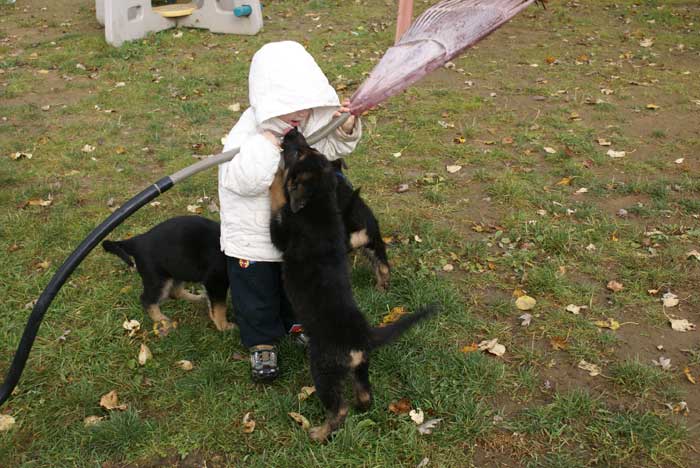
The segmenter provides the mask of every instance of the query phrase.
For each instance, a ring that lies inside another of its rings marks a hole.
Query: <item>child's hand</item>
[[[355,123],[355,116],[351,115],[343,124],[340,128],[347,134],[351,134],[353,130]],[[340,108],[332,116],[337,117],[344,113],[350,112],[349,107],[350,103],[349,99],[344,99],[341,104]]]

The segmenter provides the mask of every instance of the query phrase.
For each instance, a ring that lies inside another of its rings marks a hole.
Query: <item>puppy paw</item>
[[[225,321],[227,322],[219,323],[215,323],[216,328],[220,331],[227,331],[235,328],[235,324],[231,322]]]
[[[327,439],[330,433],[328,426],[324,424],[325,425],[313,427],[309,431],[309,435],[311,439],[317,442],[325,442]]]

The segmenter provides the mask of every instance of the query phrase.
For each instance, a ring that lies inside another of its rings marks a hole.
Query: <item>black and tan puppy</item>
[[[197,216],[182,216],[169,219],[157,225],[146,233],[121,241],[103,241],[102,246],[106,251],[118,256],[130,266],[134,266],[134,260],[143,284],[141,300],[144,309],[153,321],[169,323],[170,319],[160,311],[160,303],[167,298],[180,298],[195,302],[208,302],[209,316],[218,330],[222,331],[230,329],[235,326],[226,319],[226,299],[228,288],[228,281],[225,255],[220,249],[220,225],[209,219]],[[184,282],[195,282],[204,284],[207,296],[192,294],[184,289]]]
[[[384,328],[370,328],[353,297],[347,261],[347,249],[345,231],[336,195],[337,178],[329,161],[321,154],[304,143],[302,137],[294,132],[284,138],[285,170],[278,173],[271,187],[271,234],[274,245],[283,252],[283,279],[285,290],[295,312],[309,338],[309,355],[311,372],[316,388],[316,392],[327,412],[327,420],[321,425],[312,429],[310,434],[313,439],[323,442],[344,420],[349,409],[342,399],[342,383],[348,375],[352,377],[356,406],[363,410],[368,408],[372,398],[368,375],[369,351],[392,340],[435,309],[428,306]]]
[[[345,233],[348,251],[361,248],[371,262],[375,275],[377,289],[385,290],[389,287],[390,269],[385,244],[382,238],[378,221],[372,211],[360,196],[360,189],[355,190],[342,173],[342,159],[331,163],[335,173],[339,180],[335,188],[338,206],[345,229]],[[294,130],[285,136],[283,148],[283,154],[286,165],[294,164],[296,157],[300,153],[299,149],[308,145],[299,131]]]

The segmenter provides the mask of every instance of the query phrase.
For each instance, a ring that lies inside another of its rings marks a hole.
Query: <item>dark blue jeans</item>
[[[255,262],[227,256],[227,267],[234,315],[234,319],[239,328],[241,341],[247,348],[261,344],[273,344],[286,334],[294,323],[294,314],[283,288],[281,271],[283,263],[277,262]]]

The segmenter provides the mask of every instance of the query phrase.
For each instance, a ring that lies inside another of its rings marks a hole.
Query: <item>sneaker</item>
[[[279,374],[279,370],[277,362],[277,351],[274,345],[257,345],[250,348],[251,374],[253,380],[258,381],[270,381],[276,378]]]
[[[290,329],[288,333],[292,336],[295,343],[303,347],[307,347],[309,342],[309,338],[303,331],[302,325],[298,324],[294,324]]]

